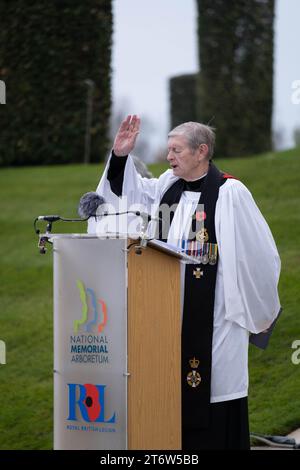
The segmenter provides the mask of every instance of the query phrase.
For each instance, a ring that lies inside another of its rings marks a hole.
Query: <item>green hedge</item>
[[[83,82],[87,79],[94,81],[93,118],[91,129],[91,161],[98,161],[104,158],[108,145],[108,123],[110,115],[111,99],[110,90],[112,26],[112,13],[111,0],[42,0],[38,2],[23,0],[2,0],[0,4],[1,27],[0,34],[0,79],[6,82],[6,105],[0,106],[0,165],[18,165],[60,163],[83,161],[86,118],[87,85]]]
[[[185,74],[187,75],[182,75],[171,78],[169,82],[171,113],[171,129],[184,122],[193,121],[197,121],[197,109],[196,96],[197,74]]]
[[[201,82],[198,86],[198,93],[201,106],[199,110],[199,121],[206,122],[213,119],[212,123],[217,129],[217,140],[216,153],[228,157],[261,152],[271,150],[271,126],[273,95],[273,38],[274,0],[238,0],[214,0],[197,0],[198,10],[199,53],[201,68]]]

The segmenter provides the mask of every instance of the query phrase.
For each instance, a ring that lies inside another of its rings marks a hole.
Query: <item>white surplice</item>
[[[280,306],[277,287],[280,273],[280,259],[270,230],[248,189],[239,180],[228,179],[220,188],[215,213],[215,227],[219,253],[215,294],[211,384],[211,402],[227,401],[244,397],[248,395],[248,353],[249,333],[258,333],[267,329],[277,316]],[[125,166],[122,197],[117,197],[111,190],[109,181],[107,180],[108,162],[96,191],[116,210],[120,209],[123,200],[127,208],[134,204],[145,211],[155,215],[160,201],[164,193],[179,178],[174,176],[172,170],[168,170],[157,179],[142,178],[137,172],[130,155]],[[182,194],[170,228],[168,242],[176,245],[176,235],[184,236],[191,222],[191,216],[199,200],[200,194],[186,191]],[[103,224],[90,219],[88,227],[88,233],[96,233],[103,230]],[[121,227],[120,232],[126,232],[125,222]],[[190,208],[186,212],[183,207]]]

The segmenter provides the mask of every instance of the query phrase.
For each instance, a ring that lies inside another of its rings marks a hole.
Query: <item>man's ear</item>
[[[201,156],[201,160],[202,160],[207,157],[209,149],[208,150],[208,145],[204,143],[203,143],[199,145],[199,155]]]

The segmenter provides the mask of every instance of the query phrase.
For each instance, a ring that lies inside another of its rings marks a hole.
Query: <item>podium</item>
[[[111,238],[77,234],[69,235],[52,235],[54,263],[54,449],[181,449],[181,329],[183,272],[185,256],[159,242],[152,241],[137,255],[135,248],[139,241],[125,238]]]

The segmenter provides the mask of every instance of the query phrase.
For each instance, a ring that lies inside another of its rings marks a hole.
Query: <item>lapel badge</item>
[[[206,215],[205,211],[196,211],[195,216],[196,220],[199,222],[204,221],[206,219]]]
[[[197,241],[204,242],[208,242],[209,238],[208,232],[206,228],[201,228],[201,230],[200,230],[196,233],[196,237]]]

